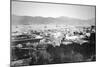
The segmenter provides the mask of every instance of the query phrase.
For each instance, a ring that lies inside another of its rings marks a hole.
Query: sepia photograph
[[[12,67],[27,66],[42,65],[55,64],[72,63],[95,62],[96,60],[96,6],[94,5],[72,4],[64,3],[40,2],[36,1],[23,1],[11,0],[11,11],[10,15],[11,21],[11,30],[10,35],[11,33],[10,39],[11,37],[10,52],[10,66]]]

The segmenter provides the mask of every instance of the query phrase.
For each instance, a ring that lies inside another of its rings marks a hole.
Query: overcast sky
[[[65,16],[74,18],[85,19],[90,19],[95,17],[95,7],[91,6],[84,6],[74,5],[70,5],[56,4],[41,3],[27,2],[17,2],[19,1],[15,2],[17,1],[12,1],[12,14],[14,15],[29,16],[36,16],[51,17],[56,17]]]

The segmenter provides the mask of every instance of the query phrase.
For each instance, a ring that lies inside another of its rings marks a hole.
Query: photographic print
[[[11,43],[10,47],[11,51],[10,55],[11,61],[10,62],[11,67],[26,66],[43,65],[52,64],[71,63],[88,62],[92,62],[96,61],[96,6],[94,5],[86,5],[76,4],[58,3],[41,2],[31,1],[20,1],[12,0],[11,3]]]

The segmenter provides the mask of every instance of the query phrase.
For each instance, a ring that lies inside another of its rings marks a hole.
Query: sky
[[[12,1],[12,10],[11,8],[12,14],[11,12],[12,15],[27,16],[36,16],[51,17],[58,17],[63,16],[75,18],[82,19],[91,19],[95,17],[95,7],[93,6],[85,6],[75,5],[71,5],[57,4],[43,3],[29,2]]]

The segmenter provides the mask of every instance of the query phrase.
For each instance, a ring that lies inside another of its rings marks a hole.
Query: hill
[[[47,17],[35,16],[36,17],[28,16],[22,16],[12,15],[11,19],[12,25],[26,25],[39,24],[60,24],[73,25],[85,25],[83,26],[88,25],[95,25],[95,18],[90,19],[86,20],[73,18],[67,17],[63,17],[63,16],[55,18],[51,17]]]

